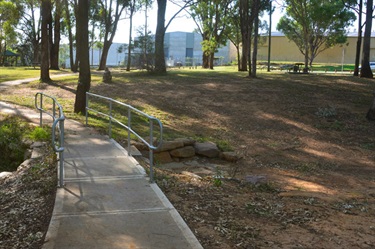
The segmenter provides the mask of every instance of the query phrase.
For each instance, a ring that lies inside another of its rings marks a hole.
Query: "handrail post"
[[[109,138],[112,138],[112,101],[109,101]]]
[[[130,132],[131,126],[131,110],[132,109],[128,108],[128,136],[127,140],[128,150],[128,156],[132,155],[131,154],[131,150],[130,152],[131,149],[130,140],[130,134],[131,130]]]
[[[89,101],[89,95],[87,91],[86,94],[86,105],[85,112],[86,126],[88,126],[88,115]]]
[[[42,112],[43,106],[43,96],[44,95],[40,94],[40,126],[41,128],[43,124],[41,123],[43,123],[42,118],[43,120],[43,110]]]
[[[150,146],[149,150],[150,166],[150,182],[153,183],[154,181],[153,163],[153,150]],[[153,120],[151,119],[149,119],[150,127],[150,145],[154,146],[152,145],[154,144],[153,142]]]
[[[63,187],[64,185],[64,150],[59,152],[59,173],[60,171],[59,187]],[[60,121],[59,127],[60,125],[60,147],[64,148],[64,120],[60,120],[59,123]]]
[[[53,120],[55,120],[56,116],[55,103],[55,101],[53,101],[52,114],[53,112]]]

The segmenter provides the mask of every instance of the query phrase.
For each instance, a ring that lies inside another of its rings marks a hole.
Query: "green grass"
[[[40,77],[40,70],[37,66],[37,68],[29,67],[0,67],[0,73],[1,77],[0,78],[0,82],[11,81],[15,80],[32,78],[36,78]],[[68,71],[56,70],[50,70],[50,75],[66,72]]]
[[[343,64],[345,65],[337,64],[313,64],[312,68],[314,72],[315,71],[319,71],[336,72],[334,71],[341,72],[342,70],[347,71],[354,71],[355,67],[354,68],[354,64]]]
[[[327,64],[317,63],[313,63],[312,67],[311,67],[313,71],[319,71],[336,72],[334,71],[340,72],[343,70],[342,69],[347,72],[354,71],[354,64],[343,64],[345,65],[334,63]],[[275,67],[282,65],[294,65],[294,63],[304,63],[301,61],[302,62],[294,61],[296,62],[280,61],[273,61],[272,60],[271,65]],[[265,61],[261,61],[260,60],[259,65],[267,66],[268,64],[269,63]]]

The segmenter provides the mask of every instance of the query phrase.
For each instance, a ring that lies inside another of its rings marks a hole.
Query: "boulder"
[[[103,82],[106,83],[111,83],[112,81],[112,77],[111,73],[108,68],[107,66],[105,69],[105,71],[103,75]]]
[[[132,139],[131,144],[131,145],[135,147],[139,150],[141,151],[145,151],[148,150],[148,146],[144,143],[143,142],[133,141]]]
[[[32,153],[30,158],[32,159],[36,159],[42,157],[44,154],[45,149],[39,147],[35,147],[34,149],[33,147]]]
[[[195,156],[195,150],[193,146],[186,146],[181,148],[180,148],[170,151],[171,156],[181,158],[187,158]]]
[[[234,152],[222,152],[220,155],[221,158],[226,161],[231,162],[237,162],[241,157]]]
[[[185,144],[181,141],[174,140],[176,141],[163,141],[162,146],[156,150],[154,151],[156,152],[160,152],[172,150],[183,147],[184,145]]]
[[[12,173],[10,172],[4,172],[6,171],[0,173],[0,179],[4,179],[12,175]]]
[[[157,163],[161,164],[170,163],[174,161],[171,156],[169,152],[165,151],[164,152],[156,153],[154,155],[154,161]]]
[[[216,144],[211,142],[205,142],[203,143],[195,143],[194,146],[196,154],[212,158],[218,157],[220,152]]]
[[[178,138],[174,140],[177,141],[182,141],[184,144],[184,146],[191,146],[195,144],[193,143],[197,142],[193,139],[191,138]]]

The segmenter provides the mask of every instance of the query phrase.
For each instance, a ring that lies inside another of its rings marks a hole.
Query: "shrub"
[[[5,117],[0,123],[0,171],[14,171],[21,164],[24,159],[24,155],[26,148],[22,141],[23,139],[23,135],[28,128],[19,118],[13,117]]]

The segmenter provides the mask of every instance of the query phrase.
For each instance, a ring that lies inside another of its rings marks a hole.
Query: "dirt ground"
[[[260,74],[259,79],[250,79],[239,73],[209,72],[184,69],[179,71],[170,72],[168,76],[154,77],[113,71],[113,84],[93,84],[91,92],[109,96],[149,111],[163,120],[166,134],[203,138],[214,142],[225,141],[241,158],[237,163],[231,163],[200,158],[202,170],[210,163],[218,166],[215,175],[193,171],[197,175],[187,174],[189,167],[179,172],[163,169],[157,171],[158,183],[205,248],[209,249],[234,248],[375,248],[375,124],[367,121],[365,115],[372,99],[372,92],[375,87],[374,81],[356,78],[350,76],[326,75]],[[75,83],[67,84],[62,88],[48,85],[42,86],[44,92],[62,99],[74,99]],[[39,87],[23,85],[1,93],[1,100],[8,96],[30,94],[40,91]]]

